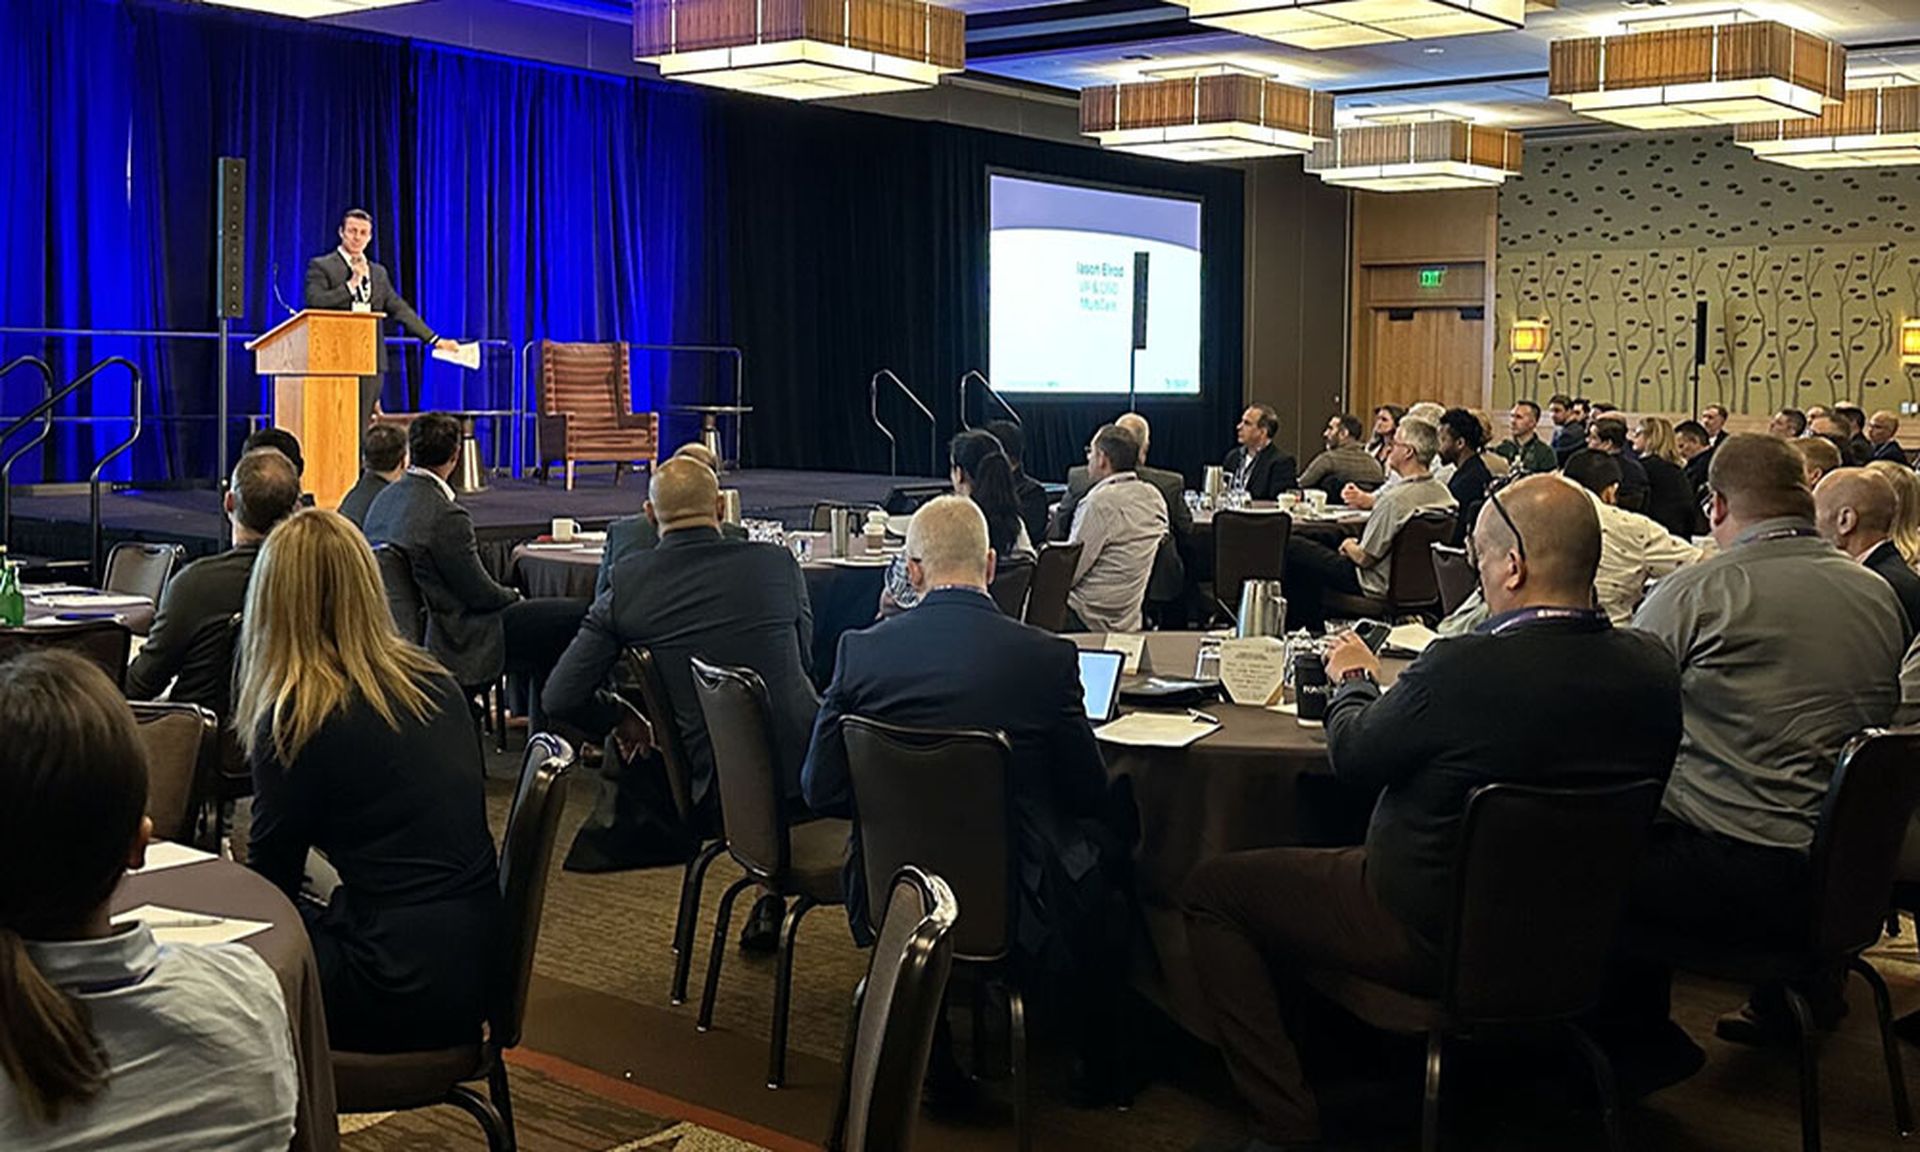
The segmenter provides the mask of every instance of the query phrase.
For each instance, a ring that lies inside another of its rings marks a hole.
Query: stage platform
[[[620,517],[639,514],[645,497],[645,478],[629,475],[616,487],[607,473],[581,475],[570,493],[556,478],[544,486],[535,480],[495,479],[486,490],[459,497],[472,516],[479,541],[491,567],[498,567],[516,543],[544,534],[554,518],[569,517],[593,531]],[[878,504],[898,513],[912,510],[934,486],[946,486],[946,478],[897,477],[871,474],[760,469],[728,472],[722,486],[740,490],[743,515],[805,527],[815,503]],[[192,558],[220,551],[222,520],[219,496],[211,490],[126,490],[102,496],[103,537],[108,548],[122,539],[181,544]],[[89,547],[89,499],[84,487],[70,493],[31,495],[16,491],[13,502],[13,550],[15,554],[62,559],[84,559]]]

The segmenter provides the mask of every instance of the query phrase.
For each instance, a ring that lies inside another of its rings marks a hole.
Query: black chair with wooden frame
[[[185,556],[185,549],[181,545],[136,541],[124,541],[114,545],[107,555],[100,587],[106,592],[144,597],[157,607],[163,591]]]
[[[1419,613],[1438,617],[1441,604],[1441,595],[1432,559],[1432,545],[1450,543],[1456,518],[1451,512],[1429,511],[1410,517],[1393,540],[1387,593],[1384,598],[1328,591],[1323,608],[1327,616],[1366,617],[1392,621],[1404,615]]]
[[[31,652],[52,649],[67,650],[100,667],[114,684],[124,691],[126,670],[130,659],[132,634],[125,624],[113,619],[98,619],[44,626],[0,627],[0,662]]]
[[[130,705],[148,760],[148,795],[147,814],[153,821],[155,837],[184,843],[194,839],[197,819],[211,797],[217,776],[221,746],[219,721],[210,710],[188,703],[131,701]]]
[[[1024,622],[1051,632],[1064,632],[1068,624],[1068,596],[1083,547],[1080,543],[1047,543],[1041,546],[1034,568],[1026,602]]]
[[[1230,619],[1237,615],[1243,584],[1249,579],[1279,580],[1283,578],[1285,557],[1292,530],[1292,517],[1286,512],[1257,512],[1221,509],[1213,514],[1212,525],[1215,605]]]
[[[993,580],[989,583],[988,592],[1004,614],[1015,619],[1022,619],[1036,567],[1033,560],[1015,559],[997,562]]]
[[[1430,546],[1435,582],[1439,595],[1439,609],[1442,617],[1449,616],[1469,598],[1477,586],[1478,576],[1471,565],[1465,547],[1454,547],[1438,542]]]

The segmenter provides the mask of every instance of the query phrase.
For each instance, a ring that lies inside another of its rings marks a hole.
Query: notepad
[[[128,871],[130,875],[141,875],[215,859],[216,855],[191,846],[168,841],[155,840],[147,848],[144,867]]]
[[[1172,714],[1136,712],[1096,728],[1093,732],[1098,740],[1113,744],[1142,747],[1183,748],[1220,729],[1219,723],[1196,719],[1186,714]]]
[[[1417,656],[1440,637],[1431,629],[1420,623],[1409,623],[1394,627],[1389,631],[1382,649],[1383,653],[1396,655],[1401,654]]]
[[[234,942],[262,932],[271,927],[270,923],[233,918],[151,904],[146,904],[112,917],[113,924],[121,924],[136,920],[142,922],[160,943],[207,945]]]

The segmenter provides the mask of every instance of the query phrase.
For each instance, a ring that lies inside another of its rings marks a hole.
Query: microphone
[[[278,266],[276,261],[271,267],[270,282],[275,299],[287,313],[292,314],[298,311],[286,301],[279,287],[277,276]]]

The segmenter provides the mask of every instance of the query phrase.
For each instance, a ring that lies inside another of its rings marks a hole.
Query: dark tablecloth
[[[839,638],[844,632],[865,627],[876,620],[885,571],[883,565],[849,565],[825,561],[803,563],[814,627],[810,666],[815,685],[823,688],[831,679]],[[520,546],[513,551],[514,578],[529,597],[592,598],[602,547],[596,543],[568,549]]]
[[[276,887],[249,869],[225,860],[212,860],[125,878],[112,899],[114,913],[151,903],[183,910],[272,923],[273,927],[242,941],[262,956],[279,979],[288,1011],[301,1086],[292,1152],[335,1152],[338,1146],[338,1120],[320,978],[304,926],[296,910]]]

